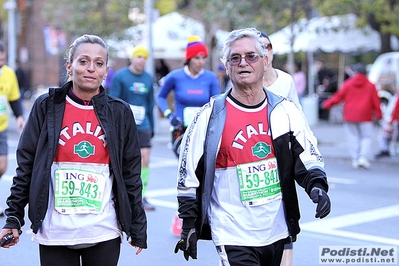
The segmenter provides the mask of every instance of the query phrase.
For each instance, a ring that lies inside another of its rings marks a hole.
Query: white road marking
[[[382,244],[398,246],[399,244],[399,239],[389,238],[372,235],[353,232],[340,230],[328,230],[330,231],[323,232],[319,232],[317,233],[331,235],[337,237],[349,238],[368,242],[380,243]]]
[[[152,157],[150,163],[150,169],[153,168],[159,168],[173,166],[177,167],[178,163],[177,159],[167,159],[159,157]]]
[[[399,205],[394,205],[392,206],[384,207],[376,209],[360,212],[348,214],[330,218],[310,222],[306,223],[301,226],[303,229],[315,231],[319,230],[322,231],[327,228],[330,229],[334,229],[356,225],[364,223],[371,222],[394,217],[399,216]]]
[[[329,183],[335,183],[346,184],[350,185],[353,184],[357,184],[358,182],[357,180],[353,179],[343,178],[331,177],[327,177]]]
[[[12,140],[8,139],[7,142],[8,147],[17,147],[17,146],[19,142],[19,140]]]
[[[147,201],[152,204],[152,205],[164,207],[173,209],[177,210],[178,209],[178,205],[177,198],[175,202],[168,201],[156,199],[155,198],[145,197],[149,200]]]
[[[1,178],[2,181],[11,182],[12,182],[13,176],[13,175],[4,174]]]
[[[176,196],[177,194],[177,188],[166,188],[168,189],[163,189],[149,190],[146,192],[146,196],[153,198],[154,197],[160,197],[174,195]]]
[[[176,197],[177,193],[177,189],[175,188],[166,188],[168,189],[164,189],[148,190],[146,193],[146,197],[149,202],[154,205],[173,209],[177,210],[178,206],[177,198]],[[155,199],[158,197],[163,197],[166,196],[174,196],[175,200],[176,201],[169,201],[161,199]]]
[[[380,220],[399,216],[399,204],[397,205],[389,206],[366,211],[349,214],[315,221],[310,222],[301,224],[301,230],[308,231],[323,234],[338,236],[360,240],[399,246],[399,239],[382,237],[378,236],[347,231],[337,229]]]

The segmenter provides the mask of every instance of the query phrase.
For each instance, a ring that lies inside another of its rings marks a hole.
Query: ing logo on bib
[[[91,142],[85,141],[81,141],[79,144],[75,145],[74,146],[74,154],[76,154],[80,157],[83,158],[87,158],[91,155],[94,155],[95,151],[95,146],[90,143]]]
[[[265,158],[270,154],[271,150],[271,149],[270,145],[269,145],[264,142],[258,142],[251,148],[252,152],[252,156],[253,155],[261,159]]]

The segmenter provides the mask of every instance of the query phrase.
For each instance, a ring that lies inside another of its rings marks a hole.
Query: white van
[[[391,52],[379,55],[372,65],[369,71],[368,76],[369,80],[376,85],[381,101],[383,107],[386,107],[398,90],[399,86],[399,52]]]
[[[379,137],[380,141],[386,140],[388,143],[391,155],[399,155],[399,131],[397,126],[392,129],[386,130],[392,114],[395,104],[399,95],[399,52],[382,53],[375,61],[370,68],[368,75],[369,80],[375,84],[378,90],[378,93],[381,100],[381,107],[383,114],[383,120]]]

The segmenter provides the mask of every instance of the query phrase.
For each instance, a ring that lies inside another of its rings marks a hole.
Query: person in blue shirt
[[[153,85],[153,77],[144,70],[149,54],[148,50],[144,46],[140,45],[135,47],[131,56],[130,65],[117,71],[112,79],[110,88],[109,89],[109,94],[123,100],[129,104],[133,112],[138,131],[142,159],[141,166],[141,175],[143,186],[143,202],[145,210],[155,210],[155,206],[151,205],[147,200],[145,196],[149,178],[149,164],[151,145],[152,147],[151,140],[154,135],[154,118],[153,111],[155,103]]]
[[[196,112],[205,104],[210,101],[210,97],[220,93],[219,84],[216,74],[213,72],[204,68],[208,54],[208,50],[206,46],[197,35],[192,35],[188,37],[188,44],[186,50],[186,55],[184,67],[171,71],[165,78],[164,84],[160,88],[156,98],[157,104],[164,116],[168,118],[171,124],[174,129],[172,133],[172,142],[177,143],[175,139],[179,136],[181,137]],[[174,235],[180,236],[181,228],[181,222],[176,213],[171,230]],[[173,90],[174,94],[174,112],[168,103],[167,97]],[[173,144],[174,153],[178,156],[178,145]]]
[[[207,48],[198,36],[191,35],[188,39],[188,44],[186,50],[186,59],[184,67],[172,71],[165,77],[165,81],[163,85],[160,89],[157,96],[157,103],[162,112],[170,121],[173,126],[181,126],[186,127],[191,120],[193,113],[209,101],[210,97],[220,93],[217,76],[211,71],[204,68],[208,52]],[[172,112],[167,101],[167,96],[173,91],[174,93],[174,112]]]

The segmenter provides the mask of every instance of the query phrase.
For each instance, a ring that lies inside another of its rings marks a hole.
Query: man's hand
[[[319,218],[320,217],[321,219],[325,217],[329,214],[331,209],[331,205],[330,200],[326,192],[322,189],[317,187],[313,187],[310,193],[310,197],[314,203],[317,203],[316,213],[315,218]]]
[[[184,254],[184,258],[188,261],[191,255],[192,259],[197,259],[197,241],[198,241],[196,232],[194,228],[190,229],[191,230],[183,229],[183,230],[181,234],[181,238],[176,245],[174,252],[176,253],[180,250],[182,250]]]
[[[170,113],[167,117],[169,120],[171,125],[175,127],[179,127],[183,125],[183,123],[181,119],[176,115],[172,113]]]

